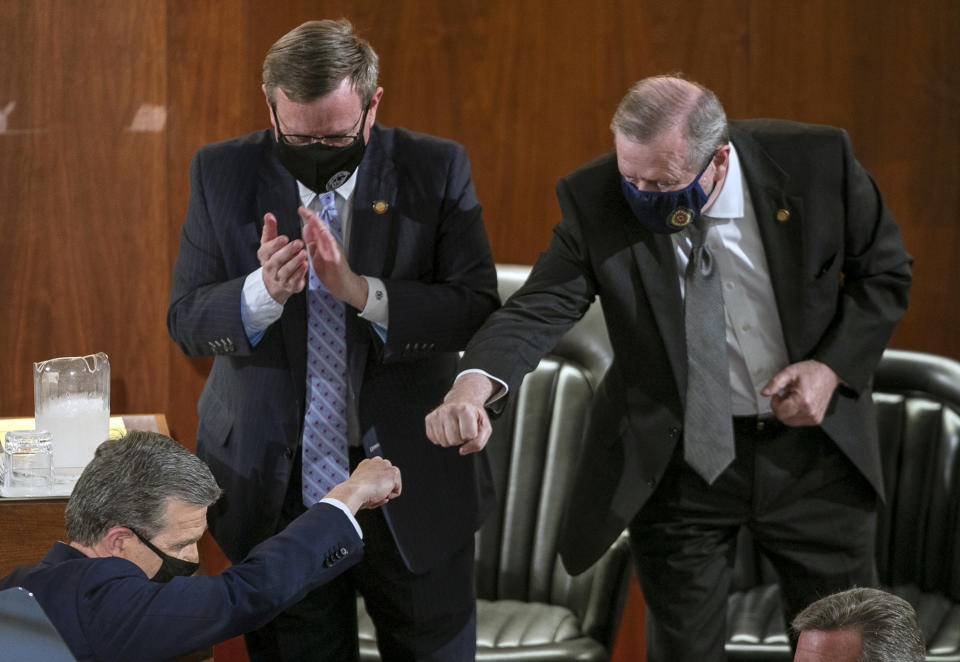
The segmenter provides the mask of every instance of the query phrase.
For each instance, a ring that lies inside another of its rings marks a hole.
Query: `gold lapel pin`
[[[389,204],[385,201],[381,200],[377,200],[372,204],[372,208],[375,213],[380,214],[384,214],[389,208]]]
[[[776,220],[780,222],[786,222],[790,217],[790,212],[786,209],[780,208],[776,213]]]

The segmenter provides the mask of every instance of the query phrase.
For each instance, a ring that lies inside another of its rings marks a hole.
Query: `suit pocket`
[[[207,387],[203,391],[198,403],[198,411],[199,419],[197,441],[198,448],[203,444],[210,444],[218,446],[226,445],[233,423],[233,416],[217,393],[211,388]]]
[[[837,253],[834,253],[822,264],[815,275],[815,279],[819,279],[828,274],[836,261]]]

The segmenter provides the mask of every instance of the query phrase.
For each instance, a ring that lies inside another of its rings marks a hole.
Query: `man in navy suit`
[[[426,423],[432,441],[468,453],[483,448],[489,436],[488,406],[495,410],[518,388],[521,379],[598,297],[615,356],[593,402],[590,423],[561,533],[560,550],[566,567],[574,574],[588,568],[627,527],[648,609],[648,661],[723,661],[726,605],[738,531],[745,525],[779,573],[787,620],[820,595],[876,581],[874,549],[877,498],[883,498],[883,479],[870,388],[872,372],[907,304],[912,261],[872,179],[854,157],[849,138],[841,129],[773,120],[729,121],[712,91],[679,77],[661,76],[641,80],[626,94],[612,121],[615,149],[559,180],[557,193],[562,213],[552,241],[521,288],[473,337],[460,364],[464,372]],[[715,286],[712,301],[703,298],[705,282]]]
[[[361,519],[368,549],[363,562],[246,640],[253,660],[348,660],[357,658],[356,591],[363,593],[384,659],[467,660],[475,655],[473,535],[492,504],[492,485],[486,458],[437,447],[426,439],[422,418],[440,400],[456,370],[459,350],[498,303],[495,271],[465,151],[457,143],[374,123],[384,89],[377,86],[377,55],[345,20],[307,22],[275,42],[264,60],[263,89],[272,128],[200,149],[191,166],[191,195],[175,267],[167,321],[171,336],[189,356],[217,355],[200,399],[197,450],[226,492],[209,514],[211,532],[229,558],[237,562],[257,543],[280,530],[315,499],[319,481],[364,457],[385,456],[405,473],[405,495]],[[323,439],[332,429],[331,449],[316,450],[314,434]],[[320,298],[335,311],[317,313]]]
[[[400,472],[381,457],[362,463],[350,477],[278,535],[251,550],[247,558],[215,576],[190,576],[198,569],[198,541],[206,529],[206,511],[222,494],[207,465],[169,437],[152,432],[131,432],[119,440],[103,442],[77,482],[66,509],[66,531],[71,543],[55,542],[40,564],[18,568],[0,582],[0,590],[18,585],[31,591],[77,660],[167,660],[236,636],[259,626],[316,587],[337,577],[363,557],[361,532],[353,516],[360,508],[375,508],[400,493]]]

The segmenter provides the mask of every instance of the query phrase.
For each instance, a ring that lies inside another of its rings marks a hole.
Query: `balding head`
[[[611,123],[611,130],[616,134],[645,145],[674,128],[680,128],[688,146],[685,162],[686,167],[698,169],[713,151],[728,142],[729,136],[725,112],[713,92],[699,84],[676,76],[661,75],[643,79],[634,84],[620,103]]]

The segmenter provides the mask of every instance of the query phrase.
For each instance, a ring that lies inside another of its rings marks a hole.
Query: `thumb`
[[[781,391],[789,385],[793,379],[793,372],[790,365],[782,370],[771,378],[761,391],[762,395],[769,397],[774,395]]]

